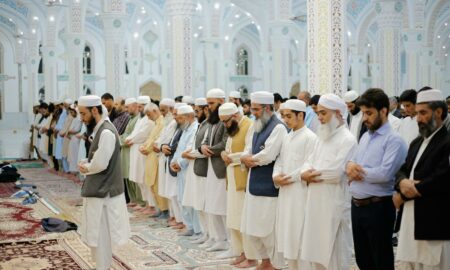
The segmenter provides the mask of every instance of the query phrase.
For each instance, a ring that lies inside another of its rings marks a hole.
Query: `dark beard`
[[[198,119],[197,117],[198,123],[203,123],[203,122],[206,118],[206,116],[204,112],[203,111],[201,115]]]
[[[95,127],[97,123],[96,122],[94,118],[92,117],[88,124],[86,124],[87,134],[91,135],[92,134]]]
[[[436,125],[435,116],[433,115],[432,119],[427,123],[418,123],[419,128],[419,132],[420,134],[423,138],[427,138],[436,131],[437,126]]]
[[[352,115],[355,115],[359,113],[360,112],[360,108],[357,106],[354,107],[356,108],[350,111]]]
[[[217,124],[220,120],[218,111],[218,107],[216,110],[212,111],[210,109],[210,114],[207,121],[212,125]]]
[[[142,110],[142,112],[140,112],[140,116],[141,118],[145,116],[145,114]]]
[[[374,122],[370,127],[368,125],[367,127],[367,122],[364,122],[364,123],[369,130],[373,132],[380,128],[382,124],[382,121],[380,115],[378,115]]]
[[[230,127],[226,127],[227,134],[232,137],[238,133],[239,131],[239,126],[237,121],[233,120],[231,120],[231,125]]]

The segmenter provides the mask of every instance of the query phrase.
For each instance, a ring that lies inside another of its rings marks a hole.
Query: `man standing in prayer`
[[[115,102],[115,108],[117,113],[117,117],[112,122],[114,126],[115,126],[117,130],[119,135],[123,134],[130,119],[129,113],[128,113],[126,109],[125,102],[126,100],[122,98],[118,98]]]
[[[145,106],[150,103],[150,96],[141,96],[137,98],[138,110],[140,114],[134,129],[132,133],[125,139],[125,143],[130,147],[130,163],[129,180],[131,185],[127,188],[130,194],[130,198],[135,198],[135,201],[141,202],[136,208],[135,210],[142,210],[144,214],[148,214],[151,209],[147,207],[147,202],[150,206],[154,204],[154,199],[149,189],[145,185],[145,156],[140,153],[139,150],[140,146],[145,142],[155,125],[153,121],[149,119],[146,113],[149,110]],[[140,206],[146,209],[139,209]]]
[[[83,184],[81,194],[83,198],[83,212],[80,233],[81,231],[82,239],[91,249],[91,254],[96,264],[96,269],[103,270],[110,269],[112,258],[112,246],[121,245],[126,244],[130,236],[130,230],[129,219],[124,196],[124,189],[120,161],[120,142],[119,137],[115,128],[107,118],[107,112],[103,110],[100,97],[92,95],[80,97],[78,102],[80,114],[83,121],[92,132],[93,140],[90,147],[88,161],[79,163],[79,169],[80,173],[85,174],[86,178]]]
[[[228,98],[228,101],[235,104],[237,107],[240,113],[243,114],[243,110],[242,103],[241,95],[239,91],[231,91]]]
[[[273,180],[276,186],[279,190],[278,203],[276,213],[276,230],[277,252],[282,253],[284,257],[288,261],[289,269],[300,269],[300,250],[305,212],[305,206],[307,191],[307,184],[300,179],[300,172],[299,170],[313,150],[317,137],[314,133],[305,126],[304,121],[306,110],[306,104],[300,100],[293,99],[285,101],[283,112],[285,123],[291,130],[282,141],[281,152],[276,161],[273,172]]]
[[[170,166],[173,171],[177,172],[178,190],[177,197],[176,195],[177,202],[182,212],[183,222],[186,227],[185,231],[178,234],[181,236],[191,236],[195,234],[198,234],[202,231],[198,219],[194,214],[194,209],[191,207],[182,206],[183,196],[184,195],[187,172],[189,160],[183,157],[181,154],[189,149],[191,149],[198,126],[198,122],[196,120],[194,111],[190,105],[186,105],[178,108],[177,111],[177,120],[182,130],[182,134],[172,160]]]
[[[417,97],[416,114],[420,135],[410,145],[406,161],[397,174],[397,181],[396,188],[398,192],[393,197],[397,208],[404,203],[402,222],[400,229],[397,256],[399,263],[397,269],[402,270],[450,270],[450,220],[443,210],[448,206],[448,198],[450,198],[450,167],[449,163],[450,151],[450,138],[446,129],[442,124],[447,115],[446,105],[441,90],[420,90]]]
[[[412,89],[409,90],[405,90],[400,96],[400,102],[405,110],[406,117],[401,120],[402,121],[400,126],[399,131],[400,136],[404,139],[408,147],[412,141],[419,136],[418,124],[415,117],[416,113],[415,107],[417,96],[417,92]]]
[[[248,237],[248,242],[255,253],[256,257],[251,257],[247,253],[249,259],[262,259],[262,264],[256,269],[266,269],[281,268],[284,264],[282,256],[275,250],[275,226],[278,190],[274,185],[272,175],[275,161],[281,150],[282,143],[287,133],[286,127],[276,116],[274,112],[274,97],[272,93],[265,91],[251,93],[251,110],[256,119],[249,130],[251,138],[250,143],[246,144],[245,153],[240,159],[243,164],[250,169],[242,214],[241,227],[241,231],[244,237]]]
[[[70,112],[70,108],[73,104],[74,105],[72,100],[70,99],[66,99],[65,104],[70,104],[69,106],[65,107],[68,115],[67,114],[66,120],[62,129],[59,133],[58,135],[63,137],[62,160],[63,168],[66,173],[70,171],[68,159],[69,151],[70,138],[68,135],[74,119],[74,117]]]
[[[126,98],[125,105],[130,117],[124,132],[120,137],[121,149],[121,166],[123,174],[125,186],[126,201],[129,203],[128,206],[133,207],[137,206],[138,203],[141,203],[141,201],[138,202],[135,193],[131,193],[135,190],[130,191],[129,187],[135,184],[129,180],[130,160],[130,148],[125,142],[126,139],[133,131],[137,122],[139,113],[138,109],[137,100],[134,98]]]
[[[207,91],[207,101],[209,109],[209,115],[208,119],[209,127],[205,138],[199,150],[202,154],[206,156],[208,161],[207,169],[205,199],[205,211],[208,215],[208,230],[210,237],[214,242],[206,249],[208,252],[225,250],[228,248],[226,226],[226,167],[221,157],[221,153],[225,148],[225,144],[228,136],[224,124],[220,121],[219,114],[219,107],[225,102],[225,92],[220,89],[217,88]]]
[[[110,93],[106,93],[101,96],[101,98],[102,104],[107,108],[108,112],[108,116],[111,122],[114,122],[118,115],[118,113],[115,108],[114,105],[114,98]]]
[[[80,140],[76,135],[80,132],[82,127],[82,123],[80,118],[78,114],[78,109],[72,104],[69,108],[69,112],[73,119],[69,128],[66,136],[69,140],[69,144],[67,154],[68,154],[67,159],[69,165],[68,168],[68,172],[74,175],[77,175],[78,156]]]
[[[60,171],[64,171],[63,162],[63,150],[64,136],[61,136],[60,131],[64,131],[64,127],[68,127],[64,124],[66,123],[66,119],[68,116],[67,108],[71,105],[67,103],[72,103],[71,99],[66,99],[63,104],[59,106],[62,102],[57,102],[57,107],[59,107],[61,111],[60,112],[58,119],[54,128],[54,132],[56,140],[54,148],[53,156],[54,156],[58,163],[59,172]]]
[[[392,128],[388,120],[389,110],[389,97],[380,89],[368,89],[359,99],[357,104],[361,109],[362,119],[368,130],[362,137],[351,159],[346,165],[346,172],[350,185],[349,189],[352,196],[352,203],[351,210],[353,239],[357,264],[360,269],[373,269],[394,270],[394,255],[392,243],[392,236],[396,213],[392,198],[394,189],[395,175],[404,161],[407,153],[407,147],[405,142]]]
[[[158,195],[158,154],[153,149],[153,145],[156,140],[160,135],[164,127],[164,118],[161,114],[159,109],[157,105],[153,103],[149,103],[146,108],[148,117],[155,123],[155,125],[145,143],[141,145],[139,149],[140,153],[146,156],[145,163],[145,189],[144,193],[148,191],[152,193],[152,195],[155,199],[155,201],[157,208],[157,212],[151,213],[153,217],[157,217],[163,212],[168,210],[168,204],[166,199]]]
[[[313,108],[309,105],[311,100],[311,94],[307,91],[303,91],[298,94],[298,99],[304,101],[307,106],[307,110],[305,118],[305,123],[308,128],[312,131],[317,134],[317,133],[319,126],[318,116],[317,116],[316,112],[314,112]]]
[[[301,269],[323,269],[336,270],[349,269],[352,250],[352,242],[350,224],[350,197],[348,191],[348,185],[344,170],[344,166],[357,145],[356,139],[350,132],[345,124],[347,113],[347,107],[344,101],[334,94],[326,94],[321,96],[318,106],[318,118],[321,124],[318,133],[318,139],[308,159],[302,168],[301,178],[308,183],[305,218],[301,248]]]
[[[227,166],[227,226],[230,230],[231,243],[232,249],[232,255],[239,255],[231,264],[239,268],[247,268],[256,266],[257,260],[247,259],[247,256],[255,257],[254,252],[248,242],[248,238],[243,238],[240,231],[242,211],[244,201],[248,175],[248,169],[241,165],[240,158],[244,151],[246,143],[250,137],[248,131],[253,122],[247,117],[243,116],[234,103],[226,103],[219,107],[219,116],[221,120],[225,125],[228,136],[225,150],[221,154],[222,158]]]
[[[354,135],[358,142],[365,132],[367,131],[367,127],[363,124],[362,117],[362,113],[360,107],[356,104],[359,98],[359,94],[356,91],[352,90],[345,93],[343,97],[348,109],[349,114],[346,120],[349,127],[350,132]]]

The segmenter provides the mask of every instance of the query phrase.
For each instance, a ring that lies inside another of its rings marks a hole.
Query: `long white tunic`
[[[349,127],[351,134],[352,134],[357,138],[359,137],[360,131],[363,124],[362,121],[363,115],[362,111],[360,111],[355,115],[351,115],[351,118]]]
[[[141,154],[139,151],[139,147],[144,143],[150,134],[152,129],[156,124],[146,116],[138,119],[135,127],[130,135],[125,140],[131,140],[132,144],[130,148],[130,164],[129,179],[134,182],[142,184],[145,182],[145,162],[146,156]]]
[[[417,137],[419,136],[418,124],[417,123],[416,117],[412,118],[408,116],[409,117],[404,118],[401,120],[401,124],[399,128],[399,135],[404,139],[408,146],[409,146],[412,141]]]
[[[274,177],[281,174],[289,175],[294,172],[298,172],[292,178],[293,183],[279,188],[278,202],[276,220],[276,227],[277,251],[283,253],[285,259],[295,260],[299,259],[301,240],[304,221],[307,190],[307,184],[303,181],[301,181],[299,168],[304,165],[306,160],[312,152],[317,139],[317,136],[305,126],[297,131],[291,131],[283,140],[282,149],[279,156],[276,161],[273,174]]]
[[[71,172],[76,172],[77,170],[78,158],[78,154],[80,141],[81,140],[76,137],[76,134],[71,134],[70,137],[68,156],[69,170]],[[80,117],[76,117],[72,120],[70,128],[69,129],[70,132],[76,132],[78,133],[81,129],[82,124],[79,118]]]
[[[356,139],[344,125],[332,132],[331,137],[326,140],[318,139],[311,154],[302,169],[302,173],[309,169],[327,172],[328,177],[325,182],[309,184],[307,193],[304,228],[303,231],[301,249],[301,259],[308,262],[321,264],[327,269],[334,270],[349,269],[349,265],[352,249],[352,239],[350,223],[350,198],[347,181],[344,172],[344,167],[357,145]],[[330,265],[330,261],[335,261],[338,256],[341,265]]]
[[[85,158],[86,158],[86,152],[85,141],[84,139],[80,139],[78,153],[78,161],[80,161]],[[84,124],[83,123],[80,132],[77,134],[83,135],[86,131],[86,125]]]
[[[42,154],[48,155],[49,141],[50,139],[46,132],[40,132],[41,134],[41,138],[39,142],[39,149]],[[50,115],[41,122],[40,128],[44,128],[49,129],[53,116],[51,113]]]
[[[158,174],[158,194],[163,197],[169,198],[166,192],[166,180],[168,172],[166,172],[166,156],[161,152],[159,153]],[[177,126],[177,123],[173,118],[164,128],[156,142],[157,147],[160,148],[162,144],[168,144],[173,136]]]
[[[398,118],[390,113],[388,115],[388,120],[393,130],[397,132],[398,133],[400,129],[401,123],[402,123],[401,119]]]
[[[274,232],[277,206],[277,197],[254,196],[249,191],[249,180],[247,180],[247,188],[244,201],[244,205],[242,213],[241,228],[241,232],[251,236],[261,237],[265,237]],[[287,133],[286,127],[279,123],[273,130],[272,132],[265,142],[265,148],[253,156],[254,159],[258,160],[258,165],[260,166],[269,164],[276,159],[281,149],[283,139]],[[251,134],[250,143],[246,145],[245,154],[251,154],[253,136],[254,132],[254,125],[247,131]],[[249,172],[249,178],[251,173],[251,168]]]
[[[81,226],[80,231],[82,236],[82,240],[88,245],[92,247],[98,247],[99,233],[102,230],[108,230],[113,244],[118,245],[123,245],[127,242],[131,234],[128,214],[124,194],[122,194],[111,198],[108,196],[104,198],[95,198],[93,197],[83,198],[83,209]],[[109,130],[106,129],[101,132],[98,148],[90,162],[85,165],[88,170],[86,175],[99,173],[106,169],[114,151],[116,136]],[[101,218],[104,210],[106,211],[107,221],[102,227]],[[92,136],[95,137],[97,131],[104,119],[95,126]]]

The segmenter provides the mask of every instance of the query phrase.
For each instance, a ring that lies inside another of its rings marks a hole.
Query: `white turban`
[[[100,97],[95,95],[88,95],[86,96],[81,96],[78,100],[78,106],[87,107],[94,107],[102,105]]]
[[[223,103],[219,108],[219,116],[223,116],[235,114],[235,113],[239,112],[237,106],[233,103]]]
[[[193,106],[187,105],[183,105],[179,107],[178,106],[177,113],[178,115],[194,113],[194,111],[192,107]]]
[[[195,103],[194,99],[190,96],[183,96],[182,101],[182,103],[193,104]]]
[[[422,91],[417,94],[417,103],[423,103],[437,101],[444,101],[444,98],[441,91],[436,89],[429,89],[431,90],[426,90]]]
[[[347,106],[343,100],[338,96],[332,93],[328,93],[321,96],[319,100],[318,105],[324,106],[326,108],[331,110],[335,110],[339,111],[343,118],[344,119],[348,118],[347,117]]]
[[[139,96],[137,100],[137,103],[140,104],[148,104],[151,100],[149,96]]]
[[[174,107],[175,105],[175,101],[173,99],[169,98],[163,98],[160,102],[160,103],[158,104],[163,105],[170,107]]]
[[[286,109],[301,112],[306,112],[306,105],[302,100],[294,99],[290,99],[283,103],[282,102],[282,106],[284,103],[284,108],[282,109]]]
[[[354,102],[357,98],[358,100],[359,95],[356,91],[352,90],[347,92],[346,92],[343,97],[344,101],[348,103]]]
[[[286,109],[286,103],[281,103],[279,109],[279,110],[283,110]]]
[[[131,97],[132,98],[127,98],[125,101],[125,106],[127,106],[134,103],[137,103],[137,100],[135,98]]]
[[[176,103],[174,107],[176,109],[177,109],[188,104],[184,103]]]
[[[68,98],[66,99],[65,99],[64,103],[69,105],[73,104],[73,100],[69,98]]]
[[[207,102],[206,98],[197,98],[195,101],[195,105],[198,106],[204,106],[208,105]]]
[[[267,105],[273,105],[274,103],[274,97],[272,93],[265,91],[259,91],[252,93],[250,98],[252,103]]]
[[[241,98],[240,92],[236,91],[231,91],[229,95],[229,97],[235,98],[239,98],[237,99]]]
[[[225,92],[223,90],[216,88],[214,88],[210,90],[207,93],[207,98],[225,98]]]

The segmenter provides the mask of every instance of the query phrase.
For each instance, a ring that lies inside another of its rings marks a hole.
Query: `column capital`
[[[389,28],[393,28],[398,29],[402,27],[403,17],[403,13],[406,8],[405,0],[374,0],[374,7],[378,17],[378,22],[380,29]]]
[[[424,41],[425,36],[423,31],[421,30],[405,30],[402,34],[402,38],[405,48],[409,50],[421,50],[424,43],[423,41]]]
[[[192,16],[194,13],[196,6],[195,2],[192,0],[168,0],[166,6],[167,4],[167,8],[169,16]]]

